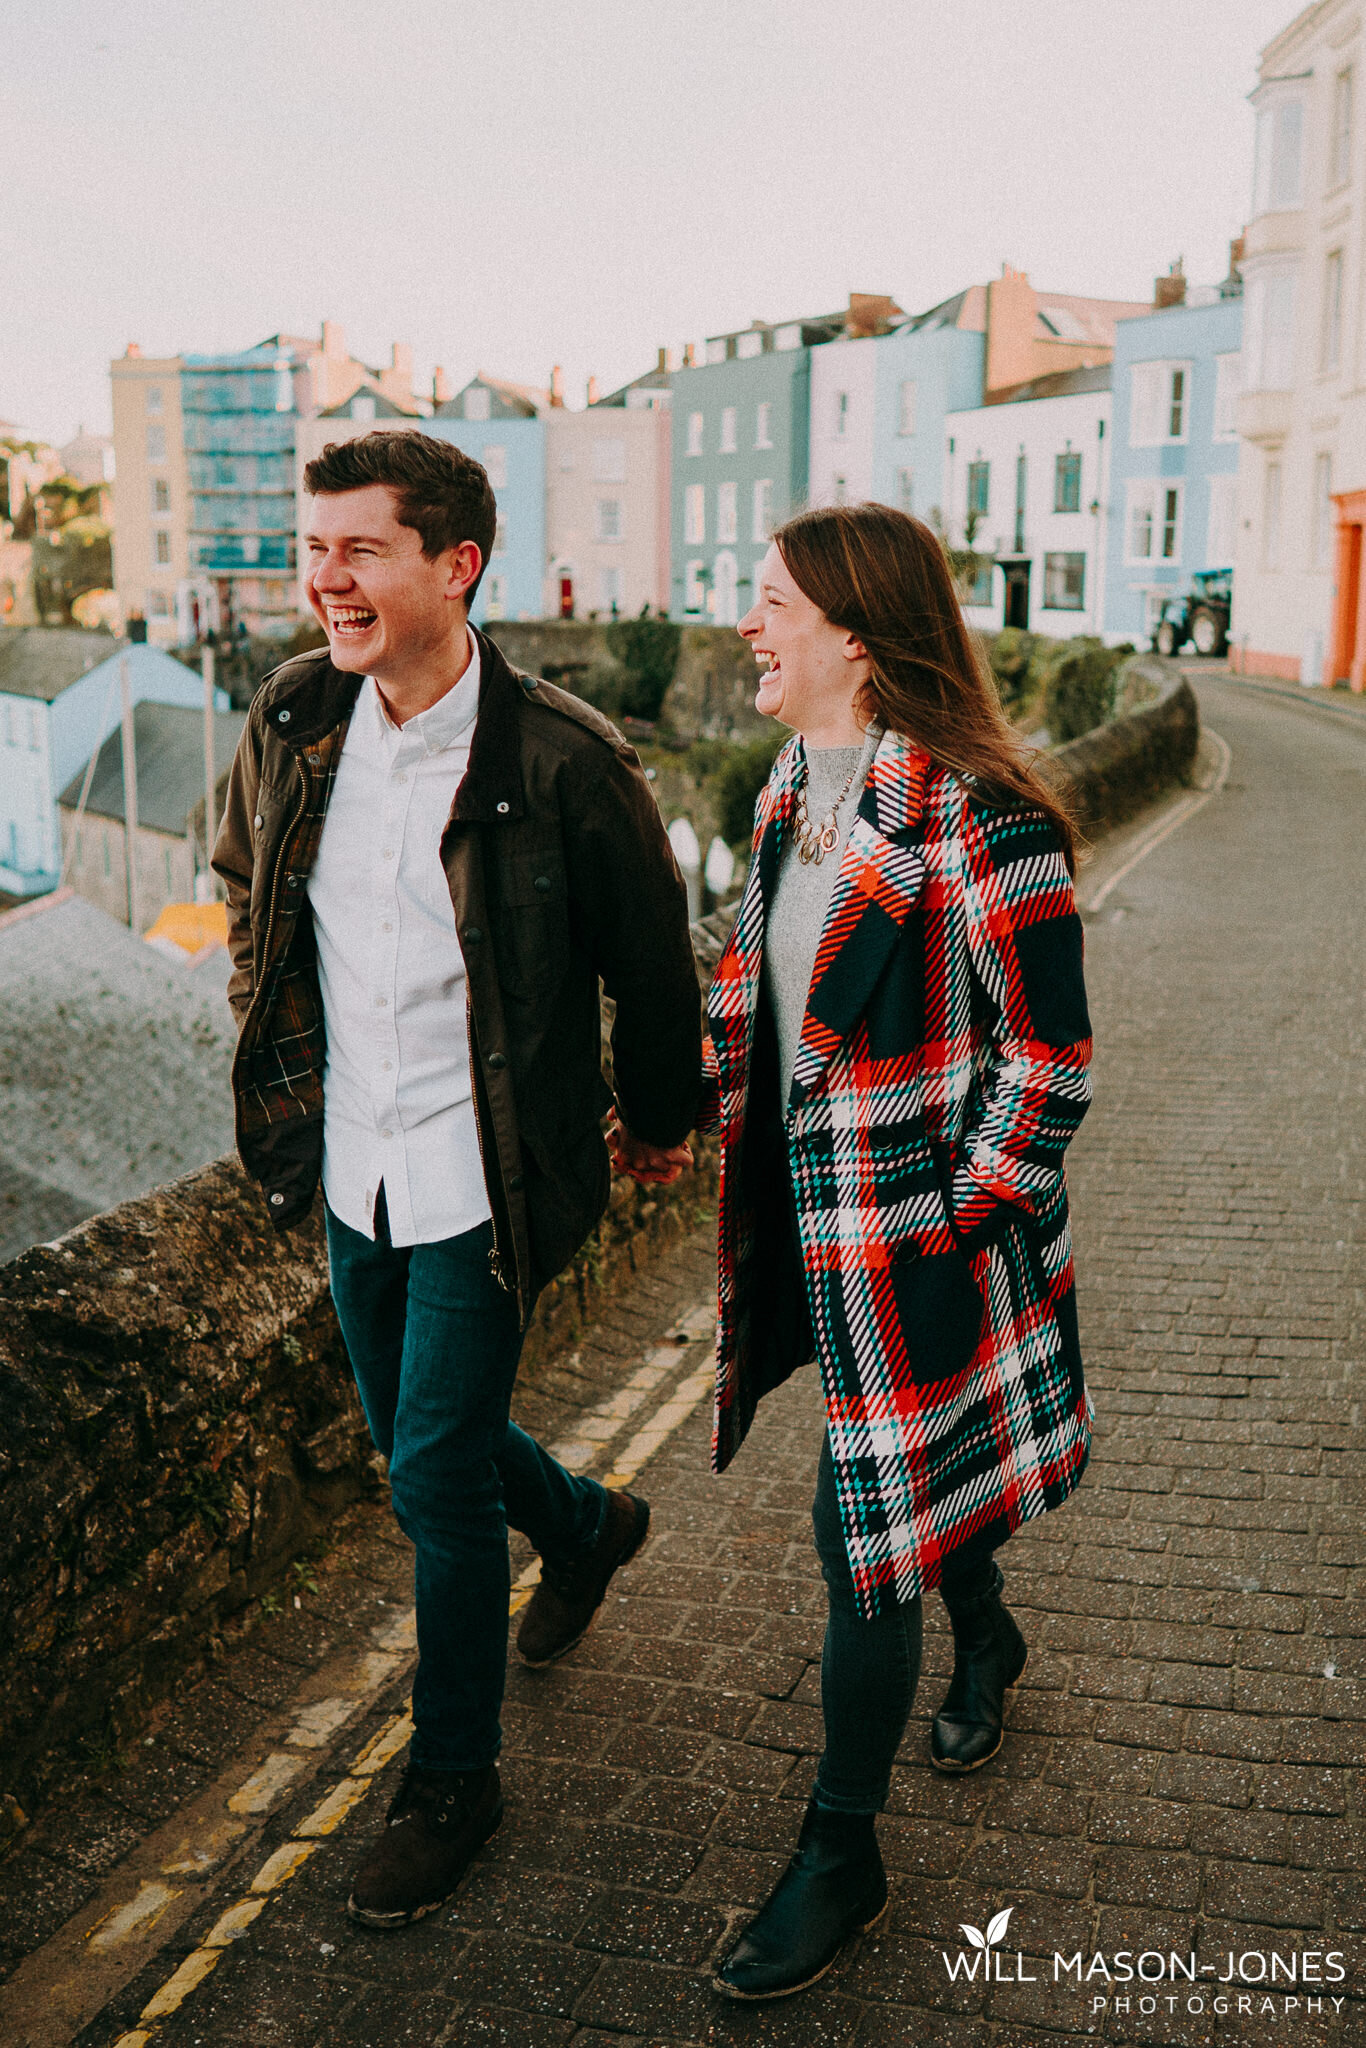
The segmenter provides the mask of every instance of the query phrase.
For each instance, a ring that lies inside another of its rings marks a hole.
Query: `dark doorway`
[[[1003,625],[1027,630],[1029,622],[1030,562],[1016,562],[1001,563],[1005,583]]]
[[[559,579],[559,617],[571,620],[574,616],[574,601],[573,580],[571,575],[562,574]]]

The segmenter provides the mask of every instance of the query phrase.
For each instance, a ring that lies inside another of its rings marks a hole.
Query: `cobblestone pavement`
[[[882,1829],[894,1910],[816,1990],[757,2012],[722,2006],[708,1990],[709,1960],[773,1881],[792,1842],[821,1739],[816,1680],[823,1603],[807,1519],[821,1419],[810,1372],[768,1401],[739,1463],[719,1482],[707,1475],[705,1405],[676,1430],[643,1473],[659,1534],[616,1587],[598,1627],[562,1667],[510,1674],[504,1825],[451,1907],[417,1928],[386,1938],[349,1927],[341,1910],[359,1844],[378,1822],[397,1764],[329,1831],[295,1836],[326,1792],[342,1813],[357,1753],[403,1699],[398,1677],[192,1916],[79,2037],[81,2047],[230,2048],[493,2048],[684,2048],[748,2041],[814,2048],[1056,2048],[1060,2040],[1355,2048],[1366,2042],[1366,1834],[1358,1779],[1366,1672],[1359,1391],[1365,1275],[1366,1005],[1363,1001],[1365,736],[1269,696],[1202,679],[1204,716],[1233,750],[1228,782],[1108,894],[1087,935],[1098,1044],[1097,1101],[1073,1159],[1084,1344],[1100,1419],[1095,1458],[1075,1501],[1013,1541],[1002,1561],[1032,1652],[1001,1755],[971,1779],[948,1782],[927,1768],[924,1737],[950,1662],[940,1603],[929,1602],[926,1675]],[[396,1578],[401,1549],[373,1519],[324,1590],[344,1628]],[[212,1927],[246,1930],[170,2016],[138,2028],[139,2014]],[[188,1702],[165,1745],[163,1800],[174,1803],[174,1772],[224,1754],[222,1733]],[[221,1919],[274,1851],[299,1872],[232,1924]],[[1011,1908],[988,1981],[963,1932]],[[1121,1956],[1142,1954],[1145,1973],[1195,1955],[1196,1980],[1123,1981]]]

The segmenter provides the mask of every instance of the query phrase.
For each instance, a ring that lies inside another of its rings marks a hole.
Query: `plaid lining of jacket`
[[[819,945],[782,1133],[768,1151],[756,1139],[774,1088],[753,1085],[766,916],[805,767],[799,738],[785,747],[757,804],[754,855],[743,901],[709,996],[708,1095],[701,1126],[721,1133],[718,1353],[713,1465],[723,1471],[740,1447],[761,1395],[815,1352],[820,1368],[845,1541],[861,1608],[868,1617],[938,1584],[944,1557],[979,1529],[1000,1538],[1068,1497],[1089,1455],[1090,1415],[1077,1335],[1063,1151],[1089,1105],[1090,1028],[1082,980],[1082,932],[1058,835],[1041,813],[991,808],[897,733],[883,735],[848,839]],[[771,1250],[786,1192],[771,1183],[787,1159],[809,1321],[782,1311],[801,1285]]]
[[[256,1015],[268,1021],[266,1028],[251,1031],[239,1044],[235,1072],[238,1140],[260,1140],[273,1127],[322,1120],[326,1037],[322,1001],[313,946],[311,919],[299,913],[306,908],[306,884],[316,859],[328,805],[350,721],[349,714],[298,756],[305,777],[305,795],[279,862],[275,901],[270,910]]]

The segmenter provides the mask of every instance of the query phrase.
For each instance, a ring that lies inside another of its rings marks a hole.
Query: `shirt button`
[[[391,1129],[386,1128],[382,1130],[381,1135],[383,1139],[388,1140],[392,1138],[393,1134]]]
[[[533,886],[540,894],[548,893],[552,887],[552,882],[550,877],[542,875],[534,878]]]
[[[375,1007],[387,1007],[387,997],[380,995],[375,998]]]
[[[402,784],[406,784],[408,779],[407,773],[398,773],[395,778],[397,783]]]
[[[382,931],[387,933],[392,932],[393,927],[391,921],[384,921],[381,926]]]
[[[381,1062],[382,1071],[392,1071],[392,1060],[386,1059]]]
[[[507,1057],[500,1052],[493,1052],[488,1057],[488,1066],[495,1071],[499,1071],[507,1067]]]
[[[382,856],[386,860],[394,858],[394,854],[392,849],[384,849]]]

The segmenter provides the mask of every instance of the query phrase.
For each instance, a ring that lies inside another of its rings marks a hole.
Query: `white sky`
[[[1248,204],[1256,52],[1296,15],[1291,0],[742,0],[501,0],[480,9],[438,0],[12,0],[0,5],[0,414],[54,439],[109,422],[107,361],[133,339],[149,354],[245,347],[274,331],[315,332],[324,316],[341,321],[354,352],[379,363],[393,338],[410,341],[422,380],[441,361],[458,385],[477,368],[538,384],[562,361],[572,404],[592,371],[606,390],[653,365],[654,350],[748,323],[834,309],[855,290],[888,291],[916,311],[1011,262],[1051,289],[1139,299],[1178,253],[1194,281],[1216,281]]]

